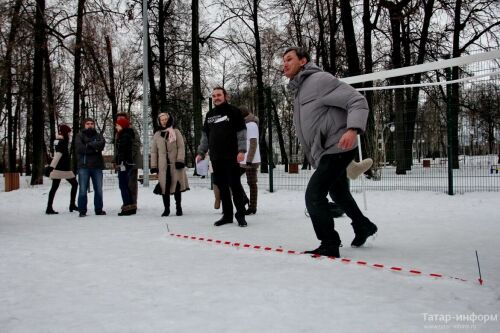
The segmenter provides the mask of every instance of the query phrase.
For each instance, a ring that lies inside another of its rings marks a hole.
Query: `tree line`
[[[94,117],[99,131],[105,135],[111,148],[114,136],[114,122],[118,112],[129,112],[137,129],[142,133],[141,108],[143,98],[148,98],[150,128],[155,129],[159,112],[171,112],[186,139],[188,164],[192,163],[199,142],[204,110],[208,110],[210,89],[220,84],[231,92],[231,103],[248,107],[260,119],[261,172],[268,172],[268,123],[271,116],[273,137],[277,144],[280,161],[286,165],[293,159],[301,159],[300,148],[294,137],[291,100],[281,70],[281,55],[286,47],[294,45],[309,49],[315,63],[340,78],[425,63],[444,58],[452,58],[484,50],[498,49],[500,32],[500,4],[494,0],[235,0],[230,2],[219,0],[147,0],[147,54],[143,54],[143,0],[5,0],[0,3],[0,142],[4,171],[25,170],[34,185],[42,182],[43,167],[51,153],[58,122],[70,123],[77,134],[83,117]],[[454,152],[453,165],[458,168],[460,117],[464,112],[486,129],[489,145],[494,149],[495,133],[500,127],[498,95],[480,93],[476,104],[458,84],[453,84],[450,93],[425,91],[426,97],[422,102],[422,88],[394,89],[384,100],[370,90],[365,93],[371,109],[367,131],[363,138],[364,155],[378,156],[379,134],[384,125],[391,122],[395,125],[393,154],[398,175],[406,173],[412,167],[412,145],[426,127],[421,123],[428,118],[423,113],[430,103],[440,103],[450,96],[453,109],[449,121]],[[420,83],[426,78],[424,73],[389,79],[391,85]],[[142,85],[143,56],[148,58],[149,91],[144,92]],[[456,66],[450,73],[450,79],[457,79],[465,74]],[[374,82],[365,82],[357,87],[372,87]],[[498,91],[498,83],[484,89]]]

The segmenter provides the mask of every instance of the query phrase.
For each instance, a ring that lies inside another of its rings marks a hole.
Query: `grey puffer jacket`
[[[343,134],[349,129],[356,129],[360,133],[364,132],[369,111],[366,99],[350,85],[339,80],[329,73],[324,71],[314,64],[308,63],[288,84],[289,89],[295,91],[294,106],[294,124],[298,138],[312,167],[317,168],[321,157],[326,154],[335,154],[347,151],[338,147],[338,143]],[[352,149],[358,147],[356,143]]]

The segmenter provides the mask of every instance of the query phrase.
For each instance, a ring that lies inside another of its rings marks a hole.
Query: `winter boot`
[[[352,242],[351,245],[353,247],[360,247],[366,242],[367,238],[375,234],[378,230],[377,226],[373,223],[371,221],[367,220],[367,221],[360,223],[351,223],[355,233],[355,237]]]
[[[165,217],[169,216],[170,212],[170,196],[169,194],[166,194],[162,195],[162,196],[164,208],[164,211],[161,216],[164,217]]]
[[[78,209],[77,205],[73,202],[72,202],[69,207],[69,211],[71,212],[76,211],[78,211]]]
[[[219,209],[221,205],[220,191],[217,185],[214,184],[213,186],[214,196],[215,196],[214,209]]]
[[[174,197],[176,205],[176,216],[182,216],[183,214],[182,208],[181,205],[181,193],[180,191],[176,191],[175,193],[174,191]]]
[[[95,211],[95,215],[106,215],[106,211],[102,210],[97,210],[99,211]]]
[[[233,223],[233,222],[232,218],[228,218],[223,216],[222,218],[214,223],[214,226],[221,226],[227,224]]]
[[[356,179],[362,174],[370,169],[373,164],[373,161],[370,157],[359,162],[352,161],[348,166],[346,172],[347,170],[347,174],[348,178],[352,179]]]
[[[324,256],[339,258],[340,258],[339,248],[340,246],[340,238],[337,242],[337,240],[326,240],[322,241],[320,246],[317,249],[306,251],[303,253],[310,254]]]
[[[57,214],[59,213],[55,211],[54,211],[52,207],[47,207],[46,212],[46,214],[50,215]]]
[[[238,223],[238,226],[243,227],[247,227],[247,224],[244,213],[243,215],[236,214],[236,216],[235,216]]]

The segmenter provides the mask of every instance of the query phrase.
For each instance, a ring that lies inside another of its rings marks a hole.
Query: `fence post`
[[[447,139],[448,171],[448,195],[454,195],[453,184],[453,157],[452,136],[453,134],[451,121],[452,115],[452,111],[453,109],[451,104],[452,102],[452,92],[451,85],[447,83],[446,87],[447,99],[446,97],[447,109]],[[452,69],[447,67],[446,72],[446,80],[451,82],[452,77],[451,72],[452,74]]]
[[[269,180],[269,190],[272,194],[273,190],[273,168],[274,164],[273,160],[272,143],[272,123],[271,100],[271,89],[269,86],[266,90],[266,96],[267,94],[266,102],[266,106],[268,122],[268,158]]]

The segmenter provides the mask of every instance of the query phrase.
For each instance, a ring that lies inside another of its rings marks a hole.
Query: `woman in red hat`
[[[121,212],[117,214],[120,216],[126,216],[136,214],[137,206],[133,203],[132,194],[128,185],[129,184],[130,174],[134,166],[133,147],[135,136],[134,130],[130,126],[129,120],[124,117],[118,117],[115,127],[117,131],[116,154],[116,164],[118,168],[118,172],[119,186],[121,193],[123,203]]]
[[[71,128],[65,124],[60,124],[58,127],[58,136],[54,142],[55,148],[55,155],[51,162],[50,166],[46,168],[45,173],[46,176],[52,178],[52,185],[49,194],[47,206],[46,210],[46,214],[58,214],[58,212],[53,210],[53,203],[56,192],[62,179],[66,179],[71,185],[71,193],[69,209],[69,212],[78,211],[78,208],[75,203],[78,184],[75,175],[71,170],[70,166],[69,145],[69,133],[71,132]]]

